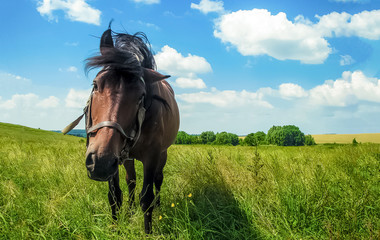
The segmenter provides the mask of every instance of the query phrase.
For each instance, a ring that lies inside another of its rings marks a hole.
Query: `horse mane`
[[[110,47],[100,55],[92,57],[86,59],[86,63],[85,68],[86,72],[99,67],[108,68],[108,67],[136,77],[137,78],[143,77],[143,68],[146,68],[156,70],[156,65],[150,43],[146,35],[142,32],[138,32],[133,35],[126,33],[118,33],[111,30],[114,47]],[[165,99],[157,95],[151,95],[152,100],[160,101],[167,109],[170,109],[169,105]],[[149,93],[151,86],[146,86]]]
[[[93,69],[100,67],[109,67],[114,69],[120,71],[133,75],[137,77],[142,77],[143,73],[143,68],[147,68],[155,70],[156,66],[155,62],[149,41],[146,36],[143,32],[138,32],[133,35],[125,33],[118,33],[112,31],[112,36],[114,43],[114,47],[107,48],[107,51],[106,51],[100,55],[92,57],[86,59],[86,64],[85,69],[87,72]]]

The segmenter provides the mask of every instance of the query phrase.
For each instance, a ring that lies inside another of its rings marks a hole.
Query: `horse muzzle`
[[[86,161],[86,165],[87,171],[89,178],[94,180],[101,181],[107,181],[109,180],[117,173],[118,169],[118,159],[114,154],[110,154],[99,156],[96,154],[91,152],[87,154]]]

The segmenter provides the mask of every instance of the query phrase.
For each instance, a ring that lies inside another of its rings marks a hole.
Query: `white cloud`
[[[196,74],[212,72],[211,66],[205,58],[194,55],[189,54],[185,57],[175,49],[170,47],[166,45],[166,46],[162,47],[160,52],[155,55],[155,58],[158,68],[174,76],[193,76]]]
[[[80,90],[70,89],[70,90],[65,100],[65,106],[69,108],[84,108],[90,95],[91,91],[91,89],[85,90]]]
[[[373,40],[380,40],[380,10],[365,11],[352,15],[344,12],[342,13],[333,12],[329,14],[321,16],[315,16],[319,21],[315,24],[301,15],[297,16],[293,22],[287,19],[286,13],[281,12],[274,16],[267,9],[253,9],[251,10],[242,10],[222,15],[215,23],[214,37],[220,38],[222,42],[233,45],[242,55],[247,56],[268,55],[279,60],[297,60],[307,64],[320,64],[324,62],[332,51],[331,47],[326,38],[337,37],[350,37],[355,36]]]
[[[175,49],[170,47],[166,45],[155,55],[155,59],[159,70],[178,78],[176,81],[177,86],[183,88],[188,88],[192,87],[197,88],[202,88],[206,87],[206,86],[202,79],[198,78],[197,75],[200,74],[212,72],[211,66],[205,58],[198,56],[189,54],[185,57]]]
[[[306,91],[300,86],[296,84],[290,83],[284,83],[279,86],[279,92],[281,96],[282,97],[286,99],[295,98],[300,98],[305,97],[308,95]]]
[[[57,69],[61,72],[77,72],[78,69],[74,66],[70,66],[70,67],[64,69],[62,68]]]
[[[175,82],[175,85],[181,88],[192,88],[201,89],[206,88],[206,85],[202,79],[198,78],[197,79],[185,78],[179,77],[181,78],[177,78]]]
[[[356,62],[355,61],[350,55],[341,55],[340,64],[342,66],[350,65]]]
[[[50,108],[54,108],[58,106],[59,104],[59,99],[53,96],[51,96],[48,98],[40,100],[39,96],[33,93],[30,93],[26,94],[16,94],[11,97],[11,99],[4,101],[0,98],[0,109],[4,109],[8,110],[13,109],[37,109],[41,108],[45,109]]]
[[[374,119],[380,119],[379,105],[380,101],[380,79],[368,77],[362,71],[342,72],[342,77],[335,80],[329,80],[308,90],[294,83],[284,83],[275,88],[261,88],[253,92],[247,91],[225,90],[221,91],[214,88],[209,91],[201,91],[176,95],[181,113],[181,130],[187,131],[191,133],[198,133],[209,130],[218,131],[228,131],[240,134],[248,134],[249,132],[266,131],[273,125],[282,125],[293,124],[299,126],[304,133],[353,133],[378,132],[378,124]],[[313,122],[309,119],[317,119],[319,123]],[[356,126],[354,130],[351,126]]]
[[[57,10],[61,10],[65,12],[65,15],[69,20],[83,22],[100,26],[100,19],[101,11],[92,7],[86,3],[86,0],[43,0],[38,2],[38,6],[37,9],[40,14],[44,16],[48,17],[49,21],[53,20],[58,21],[57,17],[53,15],[53,12]]]
[[[371,102],[380,103],[380,79],[372,78],[365,76],[363,72],[359,71],[351,72],[347,71],[342,74],[342,78],[334,81],[330,80],[326,81],[325,83],[314,88],[310,90],[310,99],[313,104],[344,107],[350,105],[356,104],[360,101],[367,101]]]
[[[220,13],[224,12],[223,1],[202,0],[201,0],[199,4],[191,3],[191,7],[192,9],[196,9],[200,11],[204,14],[207,14],[211,12],[215,12]]]
[[[67,70],[69,72],[77,72],[78,69],[74,66],[70,66]]]
[[[59,104],[59,100],[58,98],[54,96],[49,96],[51,97],[42,100],[37,103],[36,106],[39,107],[47,109],[50,108],[54,108],[58,106]]]
[[[152,4],[156,4],[160,3],[160,0],[133,0],[134,2],[139,3],[148,4],[148,5]]]
[[[185,102],[190,103],[206,103],[211,104],[215,106],[223,108],[226,107],[231,107],[233,108],[239,106],[258,105],[262,107],[269,108],[274,108],[271,104],[267,102],[262,99],[263,95],[259,92],[261,91],[255,92],[249,92],[245,90],[239,91],[228,90],[220,91],[214,88],[210,92],[206,92],[202,91],[197,93],[186,93],[178,95],[176,97]]]
[[[316,16],[319,18],[319,22],[315,26],[323,35],[327,37],[331,37],[334,35],[337,37],[347,37],[356,36],[368,39],[375,40],[380,40],[380,10],[373,10],[371,11],[365,11],[352,15],[345,12],[341,13],[333,12],[329,14],[321,16]]]
[[[243,10],[223,15],[216,23],[214,36],[221,39],[225,43],[229,43],[236,47],[239,52],[244,56],[253,55],[268,55],[280,60],[298,60],[303,63],[314,64],[322,64],[331,52],[328,42],[310,25],[299,23],[294,23],[288,20],[286,14],[281,12],[276,15],[272,15],[268,10],[262,9],[254,9],[252,10]]]

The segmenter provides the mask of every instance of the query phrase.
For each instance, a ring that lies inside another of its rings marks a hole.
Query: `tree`
[[[293,125],[288,125],[284,126],[273,126],[270,130],[269,128],[268,133],[266,137],[267,142],[270,144],[281,146],[300,146],[304,145],[305,141],[305,135],[299,129],[299,128]]]
[[[175,142],[177,144],[188,144],[189,139],[189,135],[185,132],[183,131],[179,131],[177,134],[177,136]]]
[[[259,131],[255,133],[254,136],[259,145],[266,144],[266,135],[263,131]]]
[[[262,144],[266,144],[266,134],[264,132],[260,131],[259,131],[255,133],[251,133],[247,135],[244,139],[244,144],[250,146],[254,146]]]
[[[272,126],[268,131],[267,135],[266,136],[266,140],[268,144],[276,145],[281,146],[283,146],[283,131],[281,126]]]
[[[287,126],[283,126],[284,135],[285,139],[283,147],[284,146],[303,146],[305,141],[305,137],[304,133],[301,132],[299,128],[293,125],[285,125]]]
[[[216,136],[214,132],[212,131],[205,131],[207,132],[202,132],[200,136],[201,143],[206,144],[214,142],[216,140]]]
[[[216,144],[225,145],[231,145],[235,146],[239,144],[239,137],[235,134],[225,132],[221,132],[216,134],[216,138],[215,142]]]
[[[306,135],[305,138],[305,145],[309,146],[314,145],[316,145],[314,138],[310,135]]]
[[[247,135],[244,139],[244,141],[245,145],[250,146],[256,146],[257,144],[256,140],[255,135],[254,133],[251,133]]]
[[[175,143],[176,144],[196,144],[200,143],[200,141],[196,135],[190,135],[183,131],[179,131],[176,138]]]

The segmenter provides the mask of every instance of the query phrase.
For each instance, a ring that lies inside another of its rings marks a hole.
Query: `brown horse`
[[[145,233],[152,233],[152,215],[154,198],[153,185],[155,185],[156,199],[155,204],[160,205],[159,194],[163,180],[163,171],[167,158],[167,150],[174,141],[179,127],[179,112],[174,93],[171,87],[165,79],[171,76],[165,76],[155,71],[155,62],[152,53],[148,47],[149,43],[145,35],[140,32],[134,35],[113,33],[110,28],[103,33],[100,43],[100,55],[87,59],[87,69],[100,67],[102,68],[93,81],[93,90],[88,104],[85,109],[87,137],[86,165],[88,172],[88,176],[92,179],[100,181],[108,181],[109,185],[108,199],[112,210],[112,216],[116,221],[118,212],[122,204],[122,192],[119,185],[119,164],[123,164],[126,170],[126,179],[129,191],[129,204],[132,205],[134,201],[134,192],[136,184],[136,176],[134,164],[134,159],[140,160],[143,164],[144,177],[142,190],[140,194],[140,204],[144,215]]]

